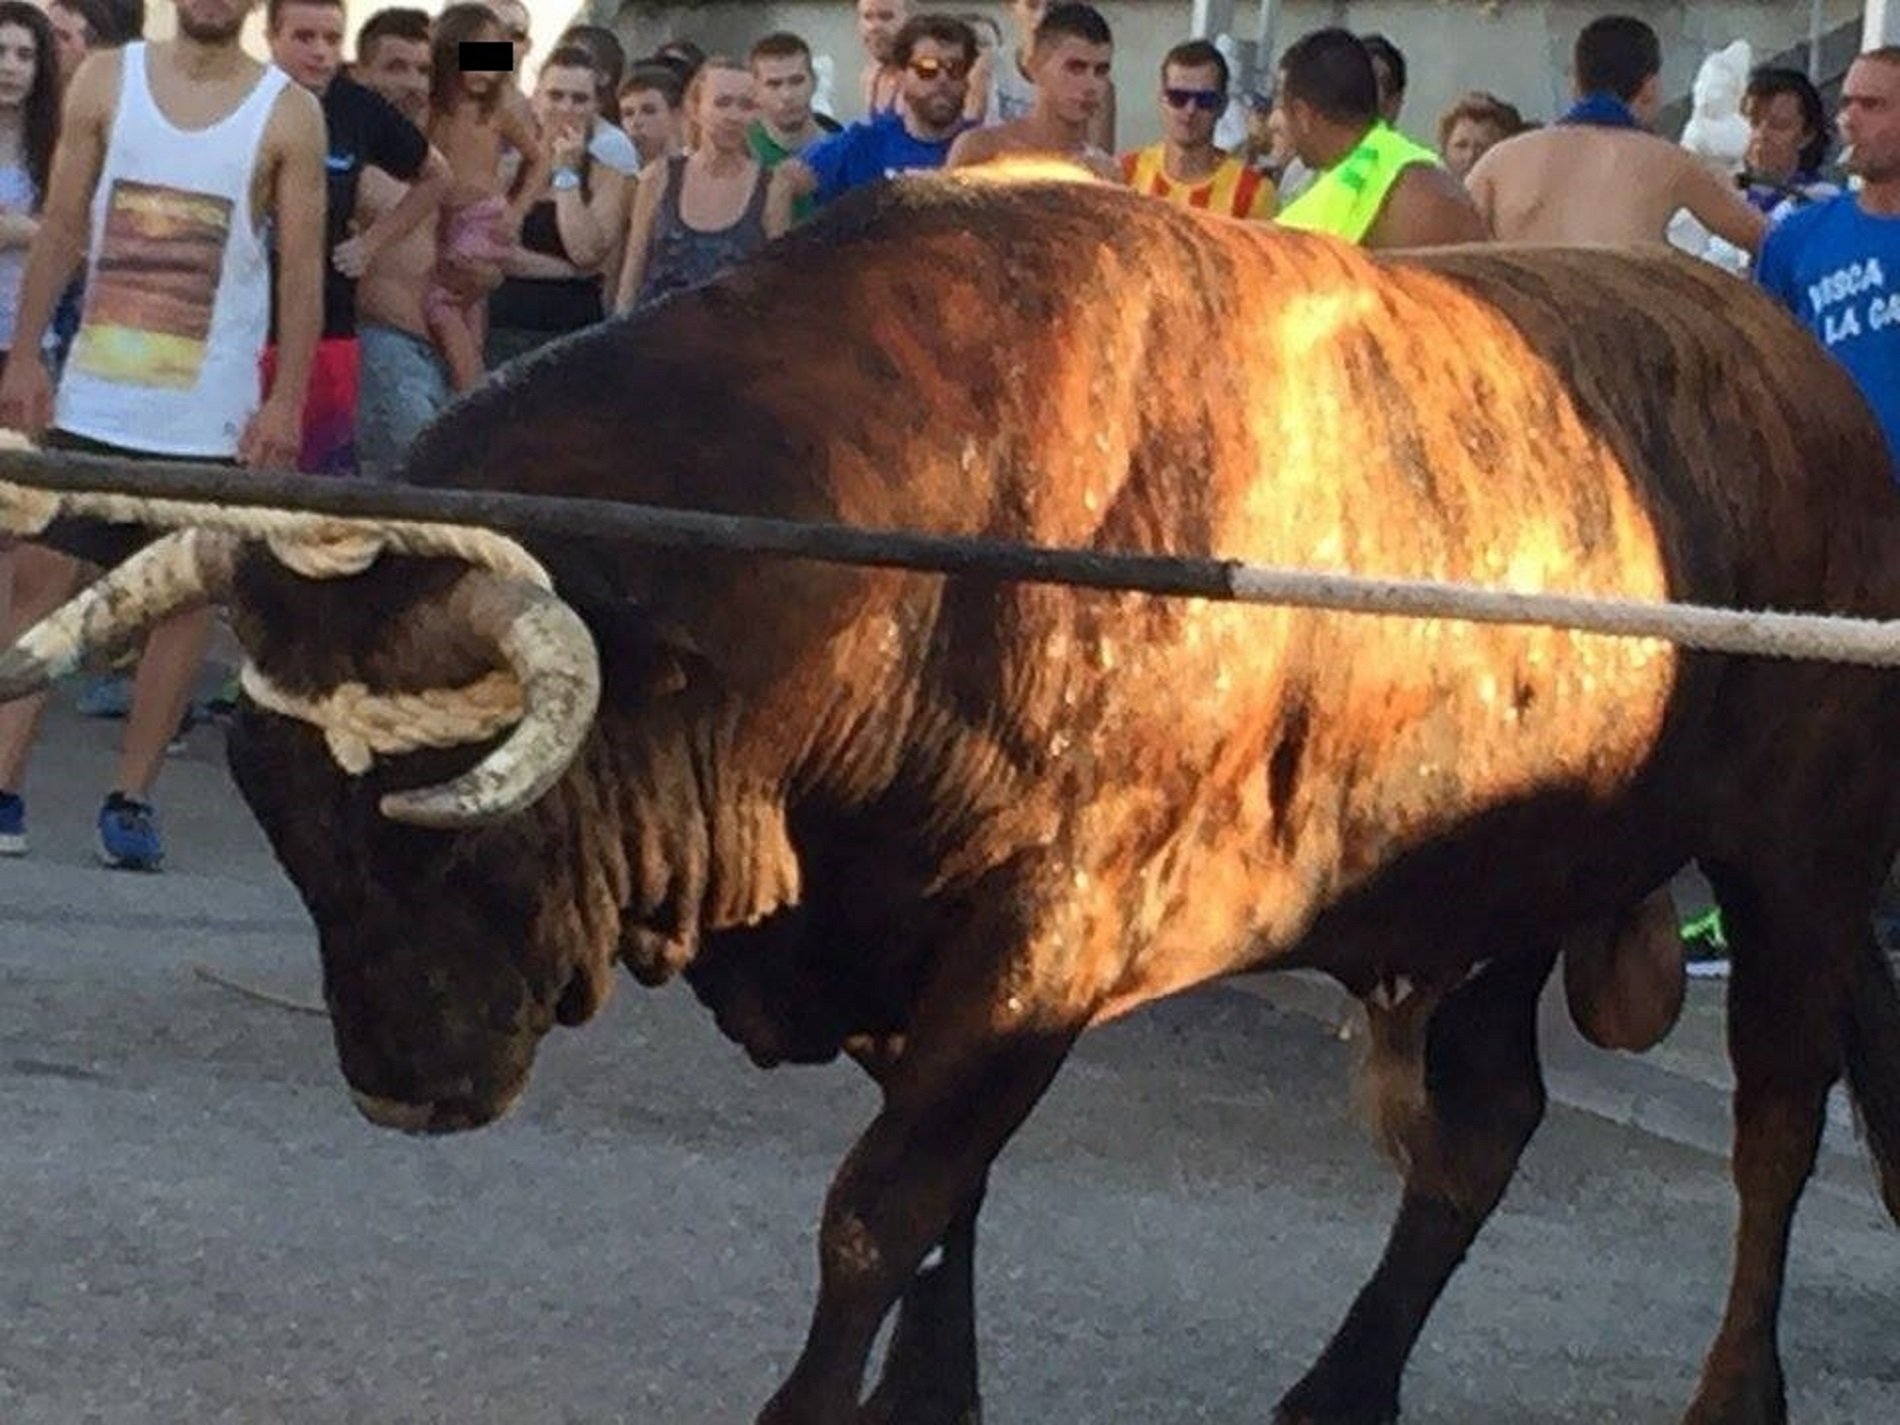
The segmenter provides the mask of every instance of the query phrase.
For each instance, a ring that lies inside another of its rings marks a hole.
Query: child
[[[464,43],[503,41],[503,30],[485,5],[457,3],[446,8],[435,23],[432,45],[433,70],[429,137],[450,168],[451,178],[441,213],[437,271],[425,301],[425,315],[456,392],[468,391],[482,380],[485,307],[481,301],[464,301],[442,281],[443,269],[460,259],[486,263],[499,262],[513,249],[527,205],[525,196],[538,193],[545,179],[547,162],[530,107],[504,70],[462,69]],[[510,148],[522,157],[513,200],[507,197],[501,174],[504,150]]]

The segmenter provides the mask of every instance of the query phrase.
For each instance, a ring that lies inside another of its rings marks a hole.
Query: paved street
[[[687,1425],[749,1421],[801,1339],[814,1275],[813,1223],[829,1171],[873,1106],[852,1069],[754,1071],[680,988],[646,993],[627,979],[599,1022],[550,1041],[527,1099],[512,1119],[474,1136],[420,1142],[370,1128],[347,1103],[322,1019],[251,999],[193,973],[197,964],[300,1001],[318,996],[313,934],[224,775],[219,731],[202,728],[160,783],[173,869],[151,878],[94,868],[90,826],[117,729],[60,711],[28,788],[35,854],[0,871],[0,1422],[367,1422],[628,1422]],[[1379,1252],[1396,1182],[1346,1113],[1348,1058],[1316,990],[1294,982],[1202,991],[1090,1036],[994,1176],[979,1264],[990,1425],[1256,1423],[1317,1351]],[[1723,1162],[1704,1148],[1720,1134],[1719,1010],[1705,986],[1669,1052],[1638,1062],[1552,1044],[1558,1105],[1510,1195],[1437,1312],[1408,1377],[1406,1420],[1444,1425],[1647,1425],[1676,1419],[1720,1310],[1734,1209]],[[1900,1235],[1885,1221],[1843,1129],[1799,1221],[1783,1334],[1796,1420],[1806,1425],[1877,1425],[1900,1418]]]

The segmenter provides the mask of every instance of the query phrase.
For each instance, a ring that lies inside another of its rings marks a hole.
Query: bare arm
[[[763,217],[763,225],[768,240],[779,236],[792,227],[794,197],[791,177],[785,171],[787,164],[782,162],[771,172]]]
[[[781,161],[774,171],[774,183],[784,185],[792,201],[814,195],[818,192],[819,181],[815,172],[800,158],[793,156]]]
[[[628,222],[627,178],[596,162],[590,176],[591,197],[584,200],[578,187],[554,191],[556,222],[564,246],[575,268],[586,274],[599,273],[612,252],[618,235]]]
[[[516,246],[501,260],[501,272],[508,277],[535,280],[558,280],[579,278],[591,275],[574,264],[548,254]]]
[[[431,149],[423,171],[399,201],[383,211],[369,227],[356,237],[339,246],[333,256],[337,269],[348,276],[357,277],[390,245],[408,236],[426,218],[433,218],[449,188],[451,171],[439,152]]]
[[[277,250],[277,365],[274,381],[263,405],[239,440],[238,457],[246,465],[268,468],[293,468],[301,445],[301,420],[313,358],[322,327],[322,278],[325,248],[326,188],[325,179],[326,129],[316,97],[294,84],[281,92],[267,125],[263,149],[270,167],[267,209],[273,220]]]
[[[621,313],[631,308],[644,281],[652,236],[668,180],[670,164],[662,163],[651,166],[641,174],[634,197],[628,229],[624,259],[614,309]]]
[[[1367,248],[1410,248],[1480,242],[1489,237],[1485,221],[1462,184],[1435,164],[1419,163],[1404,169],[1363,241]]]
[[[513,191],[508,201],[509,231],[518,233],[527,212],[545,191],[551,171],[551,165],[532,114],[524,101],[519,105],[512,103],[505,104],[498,110],[498,126],[505,141],[516,149],[522,160]]]
[[[39,220],[29,213],[17,212],[0,212],[0,249],[29,248],[39,228]]]
[[[1705,164],[1685,153],[1674,189],[1678,206],[1687,209],[1696,220],[1717,237],[1753,255],[1758,253],[1769,229],[1767,218],[1747,203],[1736,190]]]

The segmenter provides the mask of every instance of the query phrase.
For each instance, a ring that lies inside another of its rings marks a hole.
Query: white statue
[[[1733,179],[1742,173],[1751,130],[1741,108],[1752,63],[1752,48],[1746,41],[1738,40],[1708,56],[1701,65],[1692,88],[1693,110],[1680,138],[1682,146],[1700,157],[1725,179]],[[1668,232],[1669,242],[1683,250],[1739,273],[1747,267],[1747,254],[1714,237],[1687,212],[1680,212],[1672,219]]]

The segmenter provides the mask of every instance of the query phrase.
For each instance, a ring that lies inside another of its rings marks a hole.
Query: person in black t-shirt
[[[328,204],[323,331],[310,382],[299,468],[312,473],[351,473],[358,383],[355,299],[355,280],[392,235],[414,225],[414,212],[434,210],[447,179],[446,165],[432,153],[425,134],[378,94],[339,73],[344,31],[343,0],[268,0],[266,30],[274,61],[298,83],[320,98],[327,129],[326,180]],[[374,167],[411,186],[407,196],[363,233],[350,233],[363,168]],[[266,380],[275,353],[265,352]]]

